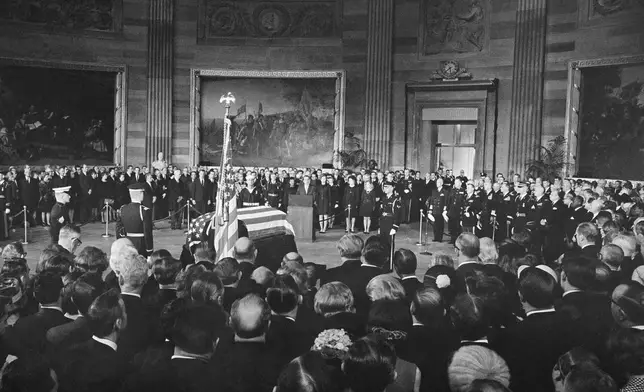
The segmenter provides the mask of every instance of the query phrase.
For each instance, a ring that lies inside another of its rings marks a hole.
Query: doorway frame
[[[473,107],[478,109],[477,131],[475,137],[476,146],[475,159],[475,173],[481,171],[493,176],[496,171],[496,145],[498,122],[498,79],[485,79],[483,80],[410,82],[406,84],[406,113],[404,157],[405,167],[414,168],[419,168],[421,159],[420,142],[420,135],[422,131],[422,111],[426,108]],[[433,166],[435,157],[430,157]],[[441,100],[441,96],[450,98]]]

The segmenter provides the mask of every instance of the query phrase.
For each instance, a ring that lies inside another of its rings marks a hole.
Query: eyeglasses
[[[82,245],[82,240],[81,242],[80,238],[76,237],[77,238],[73,238],[72,241],[77,241],[78,243],[78,245]]]

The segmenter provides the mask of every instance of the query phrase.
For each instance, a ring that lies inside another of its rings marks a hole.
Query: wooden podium
[[[289,200],[287,218],[288,222],[292,225],[295,233],[295,238],[298,240],[311,241],[311,242],[315,241],[314,219],[313,202],[313,195],[289,195]]]

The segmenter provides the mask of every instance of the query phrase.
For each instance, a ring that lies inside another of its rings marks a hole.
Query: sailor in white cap
[[[126,237],[131,240],[141,256],[148,257],[153,252],[153,243],[152,210],[142,204],[145,188],[145,184],[141,183],[135,183],[128,186],[130,197],[132,202],[121,207],[119,216],[116,223],[116,234],[117,238]]]
[[[69,192],[72,186],[65,186],[63,187],[53,188],[54,193],[56,200],[56,204],[52,207],[51,216],[50,234],[53,244],[58,244],[59,232],[63,226],[70,224],[69,217],[69,209],[68,204],[70,201],[70,196]]]

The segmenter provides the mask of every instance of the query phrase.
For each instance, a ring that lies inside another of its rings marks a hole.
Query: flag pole
[[[225,110],[223,135],[222,152],[220,167],[220,174],[216,210],[211,223],[214,230],[220,230],[228,223],[228,208],[229,200],[228,193],[230,191],[227,187],[227,177],[229,174],[228,160],[229,160],[231,120],[229,118],[231,104],[235,102],[235,98],[230,92],[220,98],[220,103],[224,105]],[[222,251],[222,249],[217,249],[219,257]],[[216,225],[220,226],[218,229]]]

